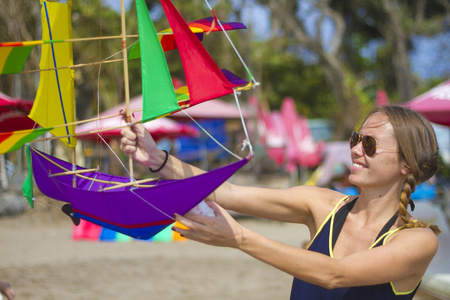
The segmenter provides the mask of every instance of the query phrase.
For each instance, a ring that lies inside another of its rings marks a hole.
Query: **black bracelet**
[[[165,152],[166,156],[164,161],[160,167],[158,169],[154,170],[153,170],[149,167],[150,172],[155,173],[156,173],[163,169],[163,168],[167,162],[168,160],[169,155],[168,151],[164,150],[161,151]]]

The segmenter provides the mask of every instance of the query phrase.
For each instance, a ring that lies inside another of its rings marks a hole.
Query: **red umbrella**
[[[0,92],[0,132],[6,132],[29,129],[34,128],[35,122],[28,117],[28,115],[31,109],[33,104],[33,100],[28,100],[14,99]]]
[[[166,137],[167,138],[173,138],[184,135],[187,136],[199,136],[199,131],[194,127],[186,124],[182,124],[167,118],[160,118],[143,124],[151,134],[155,140]],[[96,130],[111,128],[112,129],[99,133],[106,139],[120,136],[121,128],[114,128],[126,125],[121,116],[116,116],[110,118],[89,122],[76,127],[76,134],[82,134],[77,137],[80,139],[96,139],[97,135]],[[134,112],[135,118],[139,120],[142,116],[142,112]],[[109,114],[104,113],[99,116],[105,116]]]
[[[439,124],[443,125],[450,126],[450,79],[449,81],[444,82],[425,93],[408,102],[405,103],[405,105],[416,111],[420,113],[430,121]]]

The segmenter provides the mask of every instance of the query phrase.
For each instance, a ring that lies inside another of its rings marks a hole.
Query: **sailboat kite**
[[[249,156],[221,168],[196,176],[180,180],[170,180],[158,179],[138,180],[103,173],[96,169],[86,169],[73,163],[67,162],[28,146],[27,151],[29,171],[27,179],[23,186],[24,194],[32,207],[34,203],[32,192],[32,174],[40,191],[51,198],[68,203],[63,206],[63,210],[77,224],[80,218],[139,239],[148,239],[174,222],[173,213],[184,214],[197,205],[252,158],[251,148]],[[143,89],[143,123],[170,114],[215,98],[230,94],[256,84],[252,77],[248,83],[226,70],[221,70],[203,47],[200,34],[207,31],[228,30],[246,27],[237,23],[228,23],[224,25],[212,18],[186,23],[170,0],[160,0],[171,28],[167,31],[172,34],[162,42],[163,38],[157,34],[144,1],[136,0],[139,29],[139,51],[134,48],[127,54],[130,59],[140,57],[141,61]],[[38,130],[51,130],[55,136],[62,136],[66,145],[72,148],[76,143],[76,135],[71,132],[74,116],[71,110],[73,97],[73,71],[70,67],[63,73],[58,69],[56,56],[65,53],[66,65],[71,66],[71,45],[69,41],[64,49],[55,49],[56,43],[51,42],[43,53],[45,57],[41,59],[41,68],[51,69],[41,79],[38,96],[56,90],[57,94],[48,98],[59,100],[59,108],[53,108],[53,104],[42,104],[42,99],[34,104],[44,107],[44,111],[59,115],[51,122],[46,123],[36,117],[38,108],[34,108],[30,116],[44,128]],[[63,15],[63,23],[70,19],[70,0],[67,4],[55,3],[47,3],[43,1],[42,15],[48,26],[48,31],[44,31],[43,40],[71,39],[71,28],[69,22],[59,35],[55,36],[56,27],[63,27],[57,17]],[[163,51],[178,48],[186,79],[188,85],[175,92]],[[64,132],[54,133],[55,127]],[[45,82],[56,84],[52,87]],[[122,0],[122,17],[124,15]]]

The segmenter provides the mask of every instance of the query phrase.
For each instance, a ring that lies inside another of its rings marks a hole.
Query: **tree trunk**
[[[333,11],[328,7],[322,6],[316,8],[322,14],[322,18],[319,17],[315,28],[320,28],[322,24],[321,21],[327,18],[331,18],[335,26],[334,35],[330,46],[326,50],[323,44],[320,29],[315,36],[307,33],[302,23],[297,17],[296,3],[289,0],[268,0],[260,2],[270,8],[274,22],[281,24],[284,35],[292,36],[297,40],[299,45],[303,45],[318,55],[319,59],[319,64],[324,68],[326,80],[338,103],[335,118],[335,139],[346,139],[354,127],[361,117],[361,104],[356,92],[358,88],[356,82],[351,85],[348,79],[357,77],[350,73],[338,59],[339,50],[343,40],[344,35],[345,25],[342,16]]]
[[[395,78],[400,100],[402,103],[412,99],[414,96],[414,86],[413,77],[410,70],[408,51],[407,47],[408,41],[408,35],[402,27],[401,22],[401,17],[399,11],[394,7],[396,3],[391,0],[383,0],[383,7],[388,16],[388,21],[384,29],[384,34],[387,40],[393,47],[393,58],[392,56]]]

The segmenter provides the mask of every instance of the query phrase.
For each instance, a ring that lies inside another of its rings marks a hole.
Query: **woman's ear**
[[[404,175],[409,175],[407,174],[411,173],[411,168],[405,163],[407,162],[402,161],[401,164],[401,174]]]

